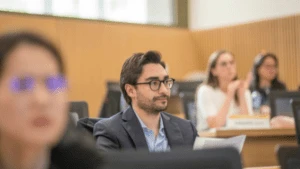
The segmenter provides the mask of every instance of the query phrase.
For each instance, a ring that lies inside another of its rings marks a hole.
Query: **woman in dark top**
[[[65,71],[61,55],[52,43],[38,35],[26,32],[17,32],[13,33],[8,33],[0,36],[0,168],[3,169],[61,169],[70,168],[74,169],[85,168],[97,168],[101,161],[101,159],[92,147],[92,143],[85,139],[79,139],[80,135],[75,129],[67,126],[69,118],[68,115],[68,90],[65,75]],[[89,164],[90,162],[94,165],[81,165],[84,164]]]
[[[267,53],[263,54],[259,54],[255,59],[253,69],[253,80],[250,86],[253,102],[253,107],[254,109],[258,109],[263,105],[268,105],[269,103],[268,94],[269,96],[270,91],[275,90],[286,90],[286,88],[285,84],[278,79],[278,60],[275,54],[270,53]]]

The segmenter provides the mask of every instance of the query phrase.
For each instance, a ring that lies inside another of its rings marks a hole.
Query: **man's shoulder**
[[[122,116],[123,112],[118,112],[118,113],[108,118],[104,118],[98,121],[95,125],[95,126],[100,125],[110,126],[111,125],[115,126],[119,124],[121,124],[120,121],[122,118]]]

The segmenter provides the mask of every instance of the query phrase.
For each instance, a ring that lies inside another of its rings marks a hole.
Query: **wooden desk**
[[[207,137],[224,138],[231,137],[239,135],[247,135],[246,140],[243,148],[242,155],[243,163],[244,167],[255,167],[274,166],[279,165],[277,162],[277,158],[275,150],[276,145],[280,144],[285,145],[297,145],[295,133],[295,129],[255,129],[251,130],[219,130],[204,132],[200,132],[199,135],[201,137]]]

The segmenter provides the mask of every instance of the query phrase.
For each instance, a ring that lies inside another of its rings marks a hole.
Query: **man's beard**
[[[155,101],[162,98],[166,98],[166,102],[168,101],[169,97],[170,96],[164,95],[157,97],[155,97],[151,100],[144,99],[146,98],[140,95],[140,97],[138,97],[137,103],[138,107],[139,107],[147,112],[147,113],[156,115],[163,111],[165,111],[167,108],[167,102],[166,105],[158,106],[160,105],[155,104]]]

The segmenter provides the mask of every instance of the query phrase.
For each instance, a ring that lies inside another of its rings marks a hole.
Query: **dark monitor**
[[[279,91],[271,91],[270,94],[270,103],[271,113],[271,117],[274,117],[280,115],[286,116],[293,117],[293,112],[291,102],[294,99],[300,99],[300,92],[296,91],[295,92]]]
[[[179,94],[181,92],[190,92],[195,93],[195,92],[197,88],[202,82],[203,81],[175,81],[174,86],[172,88],[172,92],[176,94]]]
[[[71,101],[69,106],[70,106],[69,108],[69,112],[71,116],[71,117],[75,124],[77,124],[77,121],[81,118],[89,117],[88,108],[88,103],[84,101]]]
[[[185,93],[183,92],[179,94],[179,95],[181,99],[181,101],[183,104],[184,111],[187,119],[189,120],[196,126],[197,121],[196,118],[196,108],[195,97],[195,93]]]
[[[232,148],[220,148],[218,149],[188,150],[173,150],[170,152],[150,153],[145,151],[130,152],[126,152],[110,153],[104,155],[104,165],[103,169],[242,169],[241,159],[239,153],[236,149]]]
[[[294,146],[281,146],[277,147],[277,155],[278,161],[281,167],[281,169],[299,169],[300,167],[300,147]]]
[[[108,81],[106,84],[106,94],[101,105],[99,113],[99,117],[102,118],[107,118],[117,113],[121,110],[121,101],[122,93],[120,87],[119,82]]]
[[[107,90],[112,91],[121,91],[120,84],[119,82],[113,81],[108,81],[106,85],[107,85]]]
[[[172,88],[172,95],[179,95],[183,106],[185,115],[187,119],[192,121],[195,125],[196,123],[196,115],[195,98],[195,94],[198,87],[202,82],[203,81],[178,81],[180,82],[175,82],[174,86]]]
[[[300,100],[293,100],[292,102],[293,112],[295,123],[296,132],[297,136],[298,145],[300,145]]]

